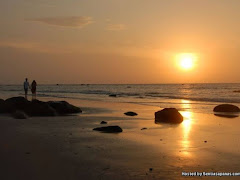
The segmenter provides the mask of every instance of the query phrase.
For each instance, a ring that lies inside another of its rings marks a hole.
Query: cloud
[[[121,31],[126,29],[126,25],[122,24],[108,24],[106,28],[104,29],[111,31]]]
[[[22,51],[26,52],[24,51],[32,52],[47,53],[51,53],[58,52],[51,47],[34,42],[15,41],[3,41],[1,42],[0,43],[0,48],[9,48],[18,50]]]
[[[63,27],[79,28],[83,28],[85,26],[94,22],[91,17],[81,16],[71,16],[67,17],[51,17],[39,18],[27,19],[25,20],[30,21],[44,23],[50,25],[58,26]]]
[[[6,47],[20,49],[31,49],[35,47],[36,45],[36,43],[20,42],[3,41],[2,41],[0,43],[0,47]]]

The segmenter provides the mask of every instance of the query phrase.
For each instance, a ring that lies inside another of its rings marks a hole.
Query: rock
[[[123,114],[126,114],[124,115],[131,116],[137,116],[138,114],[134,112],[127,112]]]
[[[0,113],[5,113],[6,109],[5,111],[5,101],[2,99],[0,99]]]
[[[80,113],[83,111],[80,108],[70,104],[68,102],[64,101],[51,101],[47,102],[48,105],[54,109],[55,109],[56,112],[61,115],[62,114],[69,114],[76,113]]]
[[[110,94],[109,97],[117,97],[117,95],[115,94]]]
[[[21,111],[30,116],[54,116],[58,114],[60,115],[67,114],[77,113],[82,112],[80,108],[77,107],[72,105],[65,101],[54,101],[44,102],[37,100],[29,101],[23,97],[13,97],[3,101],[5,100],[0,100],[0,112],[3,113],[14,113],[18,110]]]
[[[107,124],[107,122],[103,121],[99,124]]]
[[[29,117],[23,112],[18,110],[11,115],[16,119],[26,119]]]
[[[239,93],[240,93],[240,90],[236,90],[232,92]]]
[[[52,108],[48,103],[37,100],[33,100],[31,103],[31,106],[27,107],[29,108],[24,111],[25,112],[31,116],[56,116],[57,114],[55,110],[55,109]]]
[[[226,118],[235,118],[240,116],[238,114],[230,113],[214,113],[215,116]]]
[[[146,130],[148,128],[143,128],[140,130]]]
[[[27,110],[29,106],[30,107],[31,102],[26,99],[23,97],[11,97],[13,98],[6,99],[5,102],[5,111],[8,113],[12,113],[16,111],[17,110],[23,110],[25,113],[26,108]]]
[[[16,104],[17,103],[28,103],[29,101],[25,98],[21,96],[17,96],[19,97],[14,97],[6,99],[5,102],[8,103]]]
[[[6,112],[11,113],[16,111],[19,110],[31,116],[51,116],[56,115],[56,111],[52,108],[45,102],[44,102],[37,100],[29,101],[23,97],[13,97],[6,100],[5,99],[5,104]]]
[[[204,143],[207,143],[207,141],[204,141]]]
[[[149,168],[149,171],[153,171],[153,168]]]
[[[108,126],[106,127],[101,127],[95,128],[92,130],[99,131],[109,133],[119,133],[123,131],[122,128],[121,128],[118,126]]]
[[[239,107],[235,106],[236,105],[226,104],[222,104],[217,106],[212,110],[215,112],[240,112],[240,111]]]
[[[183,120],[183,116],[176,110],[178,109],[172,108],[166,108],[160,111],[156,112],[155,113],[155,123],[159,123],[163,122],[168,123],[181,123]]]

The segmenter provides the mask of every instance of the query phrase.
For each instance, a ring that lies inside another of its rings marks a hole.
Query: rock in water
[[[69,114],[76,113],[80,113],[83,111],[80,108],[70,104],[68,102],[64,101],[50,101],[46,103],[51,106],[54,110],[55,109],[58,114]]]
[[[24,112],[20,111],[17,110],[17,111],[12,114],[12,116],[16,119],[27,119],[28,117]]]
[[[110,94],[109,97],[117,97],[117,95],[115,94]]]
[[[99,124],[107,124],[107,122],[103,121]]]
[[[109,133],[119,133],[123,131],[122,128],[121,128],[118,126],[108,126],[106,127],[101,127],[95,128],[92,130],[99,131]]]
[[[160,111],[156,112],[155,113],[155,123],[159,123],[163,122],[168,123],[181,123],[183,120],[183,116],[179,113],[177,109],[173,108],[166,108]]]
[[[137,116],[138,114],[134,112],[127,112],[123,114],[126,114],[124,115],[131,116]]]
[[[212,110],[215,112],[240,112],[240,111],[239,107],[235,106],[236,105],[226,104],[222,104],[217,106]]]

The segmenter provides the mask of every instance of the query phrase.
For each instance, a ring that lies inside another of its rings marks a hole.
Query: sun
[[[184,70],[188,70],[193,69],[193,68],[195,64],[196,59],[196,55],[192,53],[180,53],[182,54],[178,54],[177,57],[178,64],[180,68]]]
[[[189,69],[193,67],[193,61],[192,57],[183,57],[180,62],[181,67],[184,69]]]

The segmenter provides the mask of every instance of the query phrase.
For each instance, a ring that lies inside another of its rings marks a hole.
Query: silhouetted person
[[[34,79],[31,85],[32,97],[32,99],[36,99],[36,90],[37,84],[35,80]]]
[[[26,100],[27,98],[27,96],[29,87],[29,83],[27,78],[26,78],[23,85],[24,86],[25,96]]]

